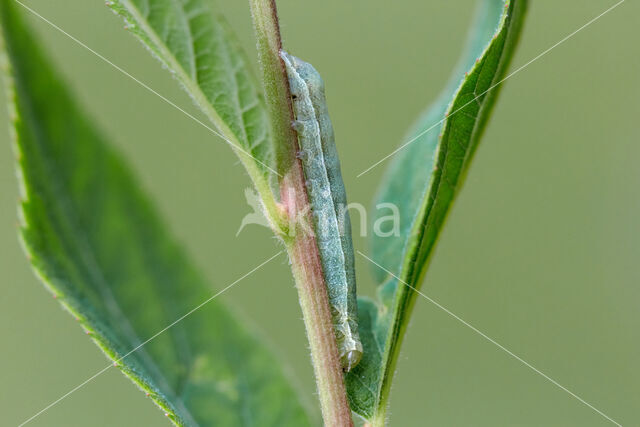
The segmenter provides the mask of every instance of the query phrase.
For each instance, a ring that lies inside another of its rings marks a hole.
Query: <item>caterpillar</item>
[[[298,135],[299,151],[307,185],[316,233],[316,240],[321,255],[323,271],[327,287],[334,329],[337,341],[340,360],[343,370],[347,372],[358,364],[362,356],[362,345],[359,338],[357,326],[357,304],[353,246],[351,236],[351,225],[347,207],[346,194],[342,178],[333,129],[328,113],[324,90],[324,82],[313,66],[281,50],[281,57],[284,62],[290,87],[295,120],[292,126]]]

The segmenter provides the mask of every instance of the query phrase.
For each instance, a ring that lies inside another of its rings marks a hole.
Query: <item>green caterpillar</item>
[[[346,194],[341,174],[339,161],[335,144],[333,128],[328,113],[324,91],[324,82],[313,66],[283,51],[281,56],[285,64],[292,96],[292,101],[295,117],[294,128],[298,135],[300,153],[311,203],[318,247],[321,255],[323,271],[328,288],[329,299],[342,367],[346,372],[355,367],[362,357],[362,348],[357,329],[357,305],[353,247],[351,237],[351,225],[347,209]]]

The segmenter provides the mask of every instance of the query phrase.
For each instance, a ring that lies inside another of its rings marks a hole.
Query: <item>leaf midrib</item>
[[[439,149],[444,149],[443,169],[430,179],[424,193],[427,203],[414,217],[414,223],[411,228],[410,235],[418,235],[419,239],[410,239],[406,242],[411,246],[405,246],[404,266],[401,270],[407,272],[400,275],[403,282],[410,283],[418,283],[427,271],[422,266],[427,263],[432,255],[433,251],[429,249],[427,257],[419,267],[412,260],[417,260],[422,249],[421,243],[426,235],[426,230],[438,197],[438,193],[444,184],[442,180],[446,176],[447,160],[450,153],[450,145],[453,141],[450,133],[447,133],[447,140],[439,143],[434,157],[435,167],[438,167]],[[483,58],[481,62],[475,65],[479,69],[468,72],[478,73],[473,92],[474,100],[479,106],[478,112],[473,119],[473,128],[468,140],[470,144],[477,138],[477,133],[485,123],[480,119],[485,109],[491,106],[491,100],[484,102],[487,91],[481,95],[483,102],[479,102],[476,93],[481,73],[486,61],[485,53],[492,47],[494,40],[490,40],[486,47],[479,56]],[[402,288],[398,293],[393,304],[394,309],[390,332],[390,336],[398,336],[403,328],[407,326],[401,321],[406,314],[407,307],[414,302],[410,298],[412,290],[402,283],[398,283]],[[393,355],[385,361],[380,391],[382,392],[378,397],[378,402],[384,399],[384,395],[392,364],[396,363],[398,357]],[[471,145],[465,152],[457,179],[458,183],[466,171],[465,166],[476,149]],[[501,21],[494,34],[498,34],[504,31],[506,27],[512,24],[514,10],[510,10],[508,16]],[[493,89],[500,70],[506,58],[501,54],[495,72],[489,85],[490,90]],[[387,340],[389,344],[385,350],[385,354],[401,344],[402,338]],[[441,128],[446,130],[454,103],[446,109],[449,115],[442,124]],[[463,113],[466,103],[457,110],[453,110],[454,114]],[[463,88],[463,83],[453,95],[454,101],[459,95],[459,91]],[[440,235],[438,232],[430,249],[435,246]],[[438,230],[443,228],[448,216],[446,215]],[[503,49],[508,45],[508,39],[502,41]],[[459,194],[459,187],[457,187],[452,198]],[[447,210],[452,206],[450,201]],[[415,220],[423,217],[423,221]]]
[[[155,46],[160,50],[162,55],[159,59],[164,62],[168,62],[168,66],[178,74],[178,80],[184,85],[187,92],[206,115],[229,141],[234,151],[238,151],[242,154],[247,155],[239,150],[242,146],[236,135],[226,124],[223,119],[219,116],[197,84],[197,79],[190,78],[183,67],[166,47],[164,42],[159,38],[155,30],[148,25],[146,20],[136,6],[131,3],[130,0],[122,0],[122,3],[136,20]],[[191,28],[188,24],[189,34],[191,34]],[[244,157],[239,155],[241,162]],[[182,15],[185,15],[184,7]],[[194,70],[197,74],[197,66]]]
[[[237,136],[218,114],[199,87],[196,80],[191,79],[177,60],[175,56],[169,51],[154,29],[150,27],[138,8],[128,0],[120,0],[122,4],[135,20],[160,54],[151,52],[170,69],[175,71],[177,79],[184,87],[187,93],[206,116],[220,132],[223,139],[229,144],[240,160],[259,191],[266,205],[269,206],[273,203],[270,184],[262,171],[255,162],[255,158],[251,152],[244,149]],[[267,139],[263,139],[262,143],[268,143]],[[244,126],[244,113],[241,114]],[[263,166],[269,167],[260,161]],[[191,26],[188,30],[191,34]],[[255,147],[251,145],[250,150]],[[241,127],[245,130],[245,126]]]

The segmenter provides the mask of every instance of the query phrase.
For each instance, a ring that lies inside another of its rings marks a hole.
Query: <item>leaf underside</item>
[[[77,106],[46,60],[16,11],[13,0],[0,0],[3,53],[2,60],[9,97],[21,188],[21,238],[36,273],[65,309],[73,315],[91,338],[117,366],[158,404],[176,425],[196,426],[229,425],[309,425],[310,421],[294,390],[285,377],[277,360],[215,299],[129,355],[130,351],[215,294],[172,240],[126,166]]]
[[[395,155],[382,183],[376,203],[392,203],[398,207],[400,214],[400,236],[382,237],[372,233],[371,258],[392,274],[377,266],[371,266],[378,285],[379,301],[363,298],[359,299],[360,329],[364,347],[364,357],[358,366],[347,375],[346,379],[350,402],[353,410],[367,420],[379,422],[385,415],[390,386],[399,350],[417,293],[408,286],[419,288],[429,258],[452,202],[459,190],[465,174],[494,104],[500,85],[495,86],[504,77],[519,36],[526,7],[526,0],[483,0],[478,10],[466,51],[463,55],[449,85],[434,104],[421,116],[408,134],[406,141],[415,140]]]
[[[273,150],[270,139],[268,116],[264,100],[255,79],[250,70],[248,61],[231,29],[222,16],[211,12],[205,0],[116,0],[107,2],[108,6],[125,20],[125,28],[134,34],[153,55],[163,63],[191,97],[199,108],[233,147],[260,193],[264,194],[269,188]]]

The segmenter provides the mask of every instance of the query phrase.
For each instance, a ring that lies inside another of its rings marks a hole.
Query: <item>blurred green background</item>
[[[640,184],[638,121],[640,114],[640,84],[639,3],[628,1],[507,81],[463,190],[443,234],[422,291],[623,425],[640,425],[640,342],[638,336],[640,297]],[[370,204],[384,165],[357,179],[357,174],[398,146],[409,124],[443,87],[463,45],[475,1],[283,0],[279,3],[285,46],[294,54],[312,62],[324,76],[350,201]],[[267,230],[252,225],[235,237],[242,217],[251,210],[245,203],[243,189],[250,183],[230,149],[220,140],[35,17],[32,26],[88,111],[127,157],[174,232],[211,281],[212,294],[275,253],[279,247]],[[611,423],[424,299],[418,300],[398,366],[391,399],[390,421],[393,426],[603,426]],[[20,423],[107,365],[106,359],[34,278],[16,239],[16,185],[4,103],[0,106],[0,269],[3,281],[0,302],[0,410],[3,426]],[[284,257],[230,289],[221,299],[236,307],[268,336],[309,399],[315,399],[311,367],[296,294]],[[195,113],[190,100],[99,0],[26,0],[26,4],[184,108]],[[31,422],[29,426],[167,426],[163,415],[119,371],[109,370]],[[609,7],[614,1],[536,1],[532,2],[521,44],[511,68],[516,69]],[[253,58],[255,53],[247,1],[218,0],[218,7],[226,14]],[[374,293],[366,260],[357,259],[360,293]],[[367,254],[366,240],[356,235],[355,246]]]

